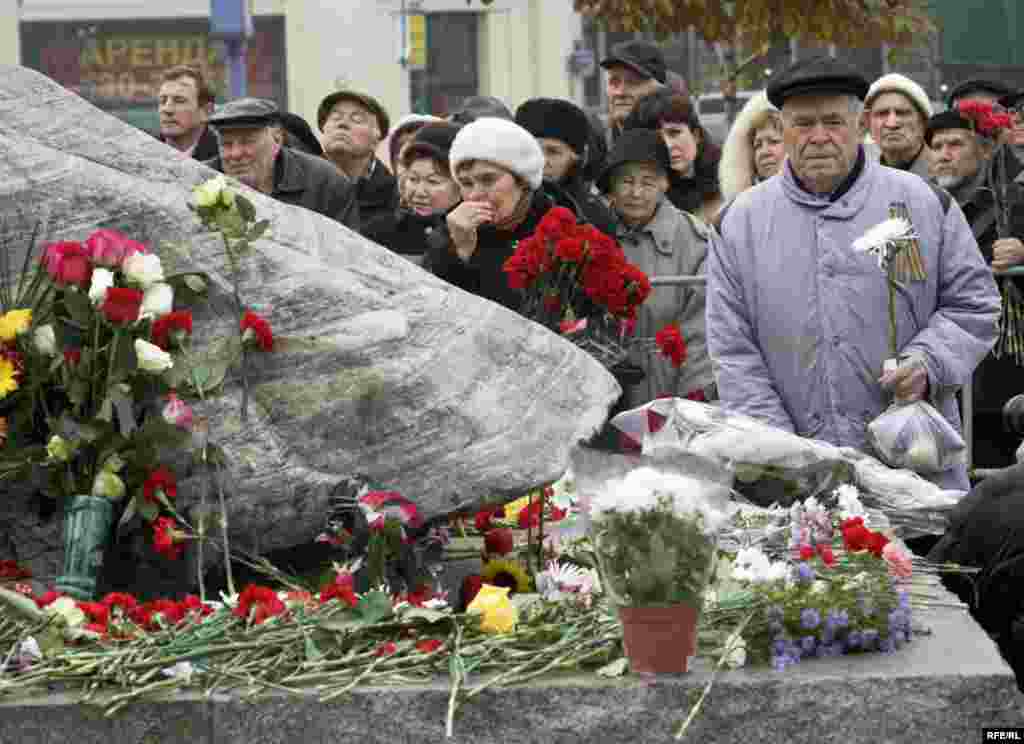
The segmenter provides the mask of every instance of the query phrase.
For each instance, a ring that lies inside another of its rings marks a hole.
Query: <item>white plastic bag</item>
[[[892,406],[868,424],[867,431],[869,441],[881,460],[893,468],[905,468],[921,474],[935,474],[966,462],[966,446],[962,437],[940,413],[927,402],[918,401],[907,405]]]

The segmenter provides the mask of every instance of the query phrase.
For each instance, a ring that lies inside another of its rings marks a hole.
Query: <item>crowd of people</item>
[[[624,402],[635,406],[662,394],[713,399],[791,431],[866,449],[866,425],[893,401],[929,400],[959,429],[961,421],[958,391],[975,374],[975,463],[986,468],[1011,465],[1017,443],[1002,429],[1001,406],[1018,391],[1017,362],[1009,355],[993,358],[1005,305],[1019,297],[1015,281],[994,275],[1024,263],[1024,225],[1017,188],[991,189],[993,164],[1011,185],[1024,168],[1024,96],[995,81],[974,80],[957,86],[939,114],[922,87],[902,74],[887,74],[871,83],[846,64],[830,57],[812,57],[777,73],[737,114],[723,144],[713,142],[657,45],[636,39],[618,44],[603,61],[609,110],[598,118],[565,99],[533,98],[513,109],[496,97],[475,96],[445,116],[408,115],[392,126],[388,112],[371,94],[353,90],[331,91],[317,108],[317,129],[267,100],[243,98],[214,109],[214,95],[199,69],[178,67],[165,72],[159,98],[162,141],[274,198],[321,212],[464,289],[518,311],[521,299],[504,278],[503,263],[553,206],[561,206],[619,241],[628,259],[651,276],[707,274],[707,286],[660,287],[643,307],[637,332],[646,333],[672,320],[679,323],[690,352],[683,371],[664,368],[652,354],[637,359],[647,376],[625,386]],[[899,367],[882,372],[887,353],[886,288],[871,257],[853,253],[852,242],[891,215],[895,207],[909,214],[923,258],[923,276],[907,284],[899,302]],[[1014,127],[993,138],[955,107],[962,100],[988,101],[1013,114]],[[962,467],[934,478],[951,487],[968,488],[967,473]]]

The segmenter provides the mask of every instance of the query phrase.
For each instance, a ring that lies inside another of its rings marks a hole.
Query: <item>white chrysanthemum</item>
[[[835,488],[835,493],[837,500],[841,519],[847,519],[858,516],[862,517],[866,516],[866,510],[859,498],[859,492],[856,486],[849,484],[845,484]]]
[[[651,511],[668,506],[677,518],[703,518],[703,528],[706,533],[716,533],[729,518],[729,513],[712,505],[707,498],[709,490],[719,487],[690,477],[664,473],[650,467],[641,467],[632,471],[623,479],[609,482],[601,493],[594,498],[591,507],[592,520],[599,521],[610,513],[634,513]]]
[[[564,598],[568,595],[584,595],[600,592],[600,583],[595,572],[575,565],[550,561],[544,571],[538,573],[535,577],[535,581],[537,589],[544,599],[550,601],[556,601]]]
[[[744,548],[738,552],[733,569],[733,578],[739,581],[746,581],[752,583],[765,583],[787,579],[791,571],[789,565],[780,561],[772,562],[764,552],[757,548]]]

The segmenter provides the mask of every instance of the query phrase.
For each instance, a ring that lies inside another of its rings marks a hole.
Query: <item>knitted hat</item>
[[[502,167],[514,173],[528,183],[531,189],[538,189],[542,182],[545,159],[542,151],[534,136],[513,121],[491,117],[482,117],[464,126],[457,134],[450,150],[449,157],[453,173],[457,171],[462,162],[474,160],[483,160]]]
[[[608,156],[604,170],[596,181],[598,188],[604,193],[609,193],[612,173],[620,166],[631,162],[653,163],[667,176],[671,171],[671,157],[663,138],[657,131],[649,129],[632,129],[621,132]]]
[[[921,86],[906,76],[896,73],[890,73],[879,78],[870,86],[865,101],[865,108],[870,109],[875,98],[884,93],[899,93],[905,96],[913,103],[926,121],[933,115],[933,110],[927,94]]]
[[[516,112],[516,122],[538,139],[547,138],[562,141],[575,151],[580,157],[584,156],[590,133],[590,125],[585,113],[577,106],[566,100],[546,98],[533,98],[520,105]]]
[[[427,125],[417,131],[407,145],[402,156],[402,165],[408,167],[414,160],[426,157],[441,163],[446,168],[450,167],[449,161],[450,151],[455,138],[459,131],[459,127],[446,122],[441,122]]]

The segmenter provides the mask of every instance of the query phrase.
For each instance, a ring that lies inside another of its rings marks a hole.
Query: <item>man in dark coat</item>
[[[359,228],[359,214],[354,184],[326,160],[283,146],[277,106],[271,100],[244,98],[230,102],[211,118],[210,124],[216,131],[219,144],[219,155],[206,164],[282,202],[306,208],[336,220],[354,230]]]
[[[667,69],[663,53],[656,44],[642,40],[628,40],[615,45],[610,55],[601,61],[600,65],[606,72],[606,91],[608,103],[608,112],[605,127],[606,140],[609,150],[622,130],[624,122],[640,99],[667,86]]]
[[[386,166],[375,155],[376,146],[388,133],[390,122],[386,111],[376,99],[355,91],[346,90],[334,92],[323,99],[318,108],[318,124],[322,133],[325,156],[343,173],[356,184],[356,191],[362,224],[366,225],[379,216],[392,213],[398,206],[399,197],[397,181]]]
[[[925,141],[932,150],[930,176],[941,186],[949,191],[961,207],[987,263],[997,272],[1024,264],[1024,206],[1019,185],[1013,183],[1015,159],[1001,155],[990,156],[995,144],[977,133],[971,121],[950,110],[931,117],[926,128]],[[1024,370],[1009,352],[997,358],[990,353],[976,369],[973,380],[974,408],[973,465],[984,468],[1004,467],[1014,462],[1015,442],[1003,430],[1001,410],[1006,401],[1014,395],[1024,391]],[[994,166],[1007,164],[1008,194],[1012,195],[1005,211],[1005,227],[999,228],[1000,217],[991,182]],[[1024,278],[1000,279],[1005,308],[1024,287]]]
[[[186,156],[202,161],[216,157],[218,153],[217,139],[208,126],[208,120],[213,111],[215,95],[200,69],[181,64],[167,70],[162,74],[158,97],[158,107],[160,126],[160,140],[180,151]]]

